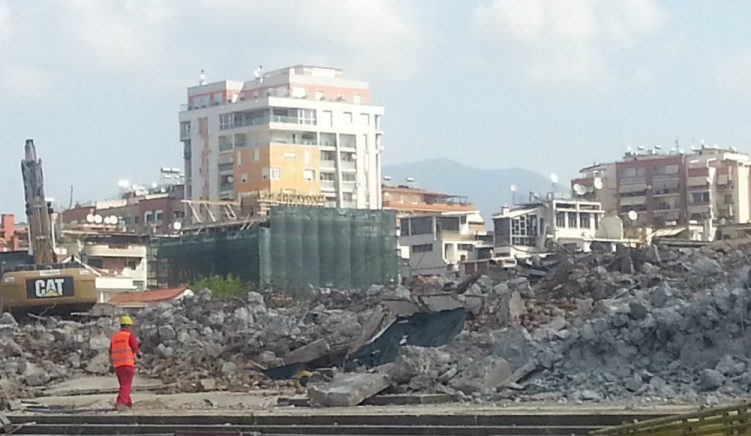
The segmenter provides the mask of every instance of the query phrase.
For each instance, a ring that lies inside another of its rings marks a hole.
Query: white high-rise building
[[[367,82],[345,79],[339,69],[308,66],[294,66],[264,73],[257,69],[254,79],[246,81],[224,81],[208,83],[202,77],[199,85],[187,89],[188,103],[180,113],[180,139],[184,146],[186,199],[199,200],[236,199],[239,193],[254,192],[323,195],[329,207],[381,209],[382,106],[369,105],[369,88]]]

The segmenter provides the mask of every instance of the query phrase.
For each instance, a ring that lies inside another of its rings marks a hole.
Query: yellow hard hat
[[[123,326],[129,326],[133,325],[133,321],[130,316],[125,315],[127,316],[122,316],[120,319],[120,325]]]

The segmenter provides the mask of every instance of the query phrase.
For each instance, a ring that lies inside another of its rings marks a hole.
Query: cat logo
[[[27,281],[27,296],[30,298],[55,298],[73,295],[72,287],[73,283],[71,277],[58,277],[54,278],[34,279]]]
[[[37,297],[57,297],[62,296],[63,290],[64,279],[59,278],[57,279],[37,280],[35,283],[35,293]]]

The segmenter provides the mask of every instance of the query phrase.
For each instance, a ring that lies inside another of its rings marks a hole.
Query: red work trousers
[[[131,400],[132,385],[135,373],[135,366],[123,366],[115,369],[119,384],[119,391],[115,406],[122,405],[128,407],[132,407],[132,398]]]

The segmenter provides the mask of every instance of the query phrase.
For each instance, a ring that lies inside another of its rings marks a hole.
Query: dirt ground
[[[324,415],[333,413],[345,415],[366,414],[522,414],[536,413],[545,414],[569,414],[636,413],[672,414],[692,412],[698,409],[699,405],[691,404],[642,403],[638,404],[620,403],[583,403],[575,404],[541,403],[471,404],[456,403],[414,406],[361,406],[350,408],[318,408],[283,406],[277,406],[278,398],[296,396],[293,390],[282,391],[215,392],[164,394],[153,392],[145,389],[157,389],[164,386],[157,380],[137,378],[134,387],[134,414],[172,414],[190,410],[192,414],[227,415],[252,413],[260,415]],[[114,377],[87,377],[73,380],[47,387],[43,395],[29,400],[27,404],[52,408],[81,409],[109,409],[113,407],[116,393],[102,393],[79,395],[75,393],[88,392],[94,389],[116,390],[117,383]]]

